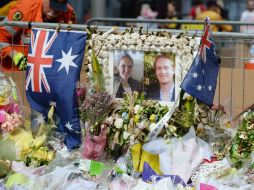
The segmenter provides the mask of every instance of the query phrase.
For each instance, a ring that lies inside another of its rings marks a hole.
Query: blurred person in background
[[[242,12],[240,20],[243,22],[252,22],[253,24],[254,20],[254,0],[247,0],[246,2],[247,8],[246,10]],[[254,26],[252,25],[248,25],[250,26],[246,25],[247,26],[242,25],[240,28],[240,31],[246,33],[254,33]]]
[[[165,19],[170,20],[178,20],[182,18],[178,15],[176,8],[176,3],[174,1],[170,0],[167,3],[167,14]],[[165,24],[160,26],[161,28],[174,29],[178,29],[180,28],[180,24],[171,23],[169,24]]]
[[[4,19],[7,21],[16,21],[39,22],[64,23],[76,23],[76,15],[74,9],[68,4],[67,0],[18,0],[15,6],[12,7],[9,12],[7,17]],[[28,45],[30,42],[30,37],[31,29],[27,28],[23,29],[23,28],[8,26],[2,26],[0,29],[0,50],[1,62],[0,69],[6,72],[16,70],[25,70],[27,63],[26,57],[28,53]]]
[[[16,0],[1,0],[0,3],[0,16],[7,16],[10,8],[14,6],[16,4]]]
[[[229,20],[229,14],[227,9],[225,8],[223,0],[217,0],[217,3],[220,9],[220,14],[224,20]]]
[[[136,18],[139,19],[156,19],[156,18],[158,14],[157,12],[153,11],[149,2],[143,1],[142,3],[141,1],[140,11],[140,15]],[[136,26],[141,27],[141,25],[144,29],[149,28],[157,28],[157,24],[155,23],[141,23],[143,24],[139,24]]]
[[[246,10],[242,12],[240,20],[243,22],[248,22],[253,23],[254,21],[254,0],[247,0],[246,3],[247,8]],[[254,26],[252,25],[243,25],[241,26],[240,27],[240,32],[247,33],[254,33]],[[248,54],[250,57],[254,57],[254,42],[250,40],[246,47],[243,48],[248,50]],[[244,68],[248,70],[254,70],[254,59],[250,58],[252,59],[246,60],[246,62],[244,64]]]
[[[205,5],[202,1],[203,0],[194,0],[192,6],[192,7],[189,14],[189,18],[193,20],[195,20],[197,15],[198,15],[205,11],[206,10],[206,6]]]
[[[220,21],[224,20],[221,15],[220,16],[221,11],[219,6],[215,0],[209,0],[207,4],[207,10],[198,15],[197,14],[196,20],[203,20],[203,21],[207,18],[205,17],[209,17],[211,21]],[[220,31],[231,32],[232,30],[232,26],[230,25],[211,25],[211,27],[212,31],[216,32]]]
[[[137,9],[139,1],[135,0],[119,0],[120,4],[120,14],[121,18],[133,18],[137,17]]]
[[[91,17],[91,0],[70,0],[69,2],[72,7],[73,7],[76,12],[77,22],[79,24],[84,24],[86,20],[90,19]]]

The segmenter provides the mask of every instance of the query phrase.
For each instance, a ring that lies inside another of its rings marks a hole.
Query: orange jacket
[[[13,69],[12,63],[10,63],[11,58],[8,58],[12,51],[13,50],[20,51],[27,55],[28,49],[28,45],[30,41],[30,35],[31,29],[25,29],[17,27],[8,26],[4,26],[0,28],[0,57],[1,55],[0,61],[2,61],[2,70],[4,71],[8,70]],[[38,22],[43,22],[42,13],[42,0],[18,0],[15,6],[11,8],[5,20],[10,21],[17,21]],[[57,19],[57,23],[76,23],[76,18],[74,10],[69,4],[68,7],[68,11],[61,14]]]

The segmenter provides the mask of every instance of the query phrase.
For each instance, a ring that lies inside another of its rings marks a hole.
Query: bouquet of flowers
[[[0,73],[0,133],[1,131],[5,134],[8,134],[12,132],[18,127],[22,124],[22,116],[21,116],[18,104],[16,102],[18,99],[15,83],[12,80],[8,81],[4,78],[4,75]]]
[[[251,109],[243,115],[243,119],[240,125],[237,129],[237,132],[232,142],[230,149],[230,157],[233,164],[236,168],[240,168],[250,157],[251,154],[254,150],[254,113]]]
[[[170,119],[165,126],[164,137],[168,142],[172,136],[179,137],[183,137],[189,130],[191,126],[195,127],[196,135],[210,144],[213,150],[213,152],[217,158],[221,159],[225,156],[226,152],[226,147],[230,143],[232,134],[228,120],[224,117],[226,112],[223,106],[219,105],[214,105],[211,109],[203,103],[198,101],[192,97],[184,95],[179,106],[175,111]]]
[[[111,95],[110,95],[106,92],[97,92],[99,93],[94,93],[89,96],[86,97],[86,98],[82,103],[79,108],[80,110],[80,114],[82,122],[86,124],[86,134],[84,143],[84,147],[83,156],[88,159],[98,159],[99,157],[103,152],[106,142],[106,126],[103,122],[113,108],[113,99]]]
[[[106,142],[106,126],[103,122],[108,115],[114,107],[113,97],[107,92],[105,90],[104,78],[101,66],[95,54],[92,48],[93,54],[92,61],[93,77],[92,75],[90,94],[86,90],[78,89],[78,99],[81,122],[85,123],[85,128],[86,134],[85,132],[84,147],[83,156],[87,159],[98,159],[103,152]]]
[[[153,130],[156,124],[168,111],[168,107],[160,105],[157,101],[145,100],[144,95],[139,95],[136,91],[131,94],[125,94],[123,101],[110,117],[109,117],[104,121],[108,125],[107,132],[108,137],[106,149],[109,156],[116,159],[127,151],[129,147],[138,142],[145,142],[149,131]]]

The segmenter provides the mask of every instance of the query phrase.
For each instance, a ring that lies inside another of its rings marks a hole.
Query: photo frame
[[[103,71],[106,83],[106,90],[115,97],[117,88],[114,81],[116,72],[117,54],[122,54],[126,53],[133,54],[137,54],[139,53],[143,55],[144,69],[144,75],[141,72],[140,76],[144,76],[143,83],[143,91],[147,94],[146,90],[147,86],[148,78],[146,74],[147,70],[146,60],[148,55],[151,54],[158,55],[163,54],[175,57],[174,58],[174,66],[175,64],[174,73],[175,97],[175,101],[177,104],[177,98],[180,92],[180,85],[189,68],[192,63],[195,56],[198,50],[200,39],[200,37],[196,37],[186,34],[172,35],[166,32],[160,33],[150,33],[142,34],[142,32],[138,32],[134,31],[130,32],[117,32],[112,29],[104,33],[96,34],[92,34],[89,44],[94,44],[94,49],[97,53],[98,59],[100,63],[103,67]],[[86,58],[87,58],[88,66],[91,61],[91,48],[87,53]],[[174,102],[164,101],[160,101],[160,103],[169,105],[170,107],[174,105]],[[151,67],[152,62],[150,62]]]

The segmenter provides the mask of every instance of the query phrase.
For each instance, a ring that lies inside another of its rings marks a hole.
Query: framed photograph
[[[123,98],[124,91],[125,92],[130,93],[134,91],[136,91],[140,93],[144,91],[144,87],[143,83],[144,79],[144,52],[138,51],[130,51],[116,50],[112,50],[109,54],[109,65],[111,73],[112,78],[110,83],[111,83],[110,91],[113,96],[117,98]]]
[[[155,35],[152,33],[143,34],[139,32],[112,33],[108,32],[101,34],[94,34],[91,40],[94,42],[89,44],[94,44],[94,49],[98,56],[98,61],[103,67],[103,71],[105,79],[105,86],[108,92],[117,98],[122,98],[124,92],[138,91],[139,93],[144,92],[147,99],[159,100],[161,104],[168,105],[170,109],[179,104],[178,98],[180,91],[180,86],[198,50],[200,42],[200,38],[186,35],[168,35],[164,33],[160,35]],[[92,50],[90,49],[87,53],[87,58],[85,63],[89,68],[92,59]],[[163,78],[163,72],[171,72],[168,75],[170,84],[167,84]],[[90,67],[89,69],[88,78],[92,76],[91,69]],[[158,61],[158,64],[166,64],[163,66],[156,67]],[[129,64],[129,70],[127,65]],[[167,68],[167,71],[163,70]],[[126,65],[123,64],[124,61]]]
[[[168,52],[160,52],[162,53],[154,52],[145,52],[144,55],[144,89],[147,99],[159,100],[160,101],[164,104],[172,105],[176,102],[179,91],[179,86],[181,85],[176,82],[176,75],[178,75],[177,68],[178,64],[177,63],[176,55],[172,53]]]
[[[160,54],[152,52],[146,52],[145,55],[145,89],[146,95],[148,99],[153,99],[161,101],[174,102],[175,100],[175,81],[174,77],[175,73],[175,59],[174,55],[171,55],[167,53],[163,54]]]

